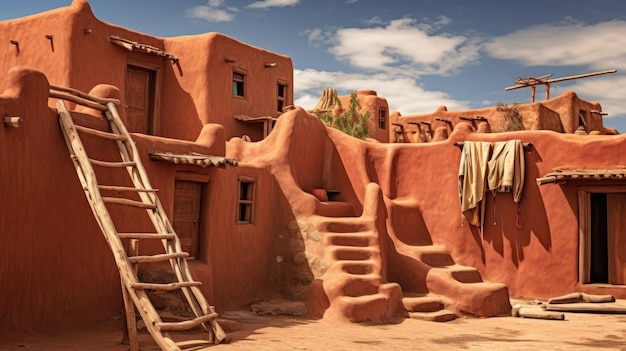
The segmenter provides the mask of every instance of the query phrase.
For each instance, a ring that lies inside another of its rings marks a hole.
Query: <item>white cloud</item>
[[[581,98],[588,101],[598,101],[601,105],[602,111],[608,113],[607,118],[614,116],[623,115],[626,110],[626,100],[624,97],[624,90],[617,88],[626,86],[626,77],[620,76],[616,74],[611,74],[598,79],[592,77],[573,81],[575,83],[560,90],[573,90]]]
[[[445,93],[437,91],[428,91],[421,87],[415,79],[404,76],[393,76],[383,73],[373,75],[369,74],[353,74],[341,72],[318,71],[313,69],[307,69],[303,70],[295,69],[294,74],[295,104],[307,109],[313,108],[321,96],[324,89],[331,88],[336,89],[340,95],[346,95],[355,90],[375,90],[378,95],[387,99],[391,111],[398,111],[403,115],[431,113],[441,106],[445,106],[450,110],[469,109],[467,102],[454,100]]]
[[[615,68],[626,68],[626,35],[626,21],[616,20],[590,25],[575,21],[570,18],[559,24],[544,25],[534,26],[492,39],[485,46],[485,51],[490,55],[496,58],[515,61],[527,66],[584,66],[600,70]]]
[[[233,7],[224,7],[224,0],[209,0],[206,5],[201,5],[195,6],[187,10],[187,17],[194,19],[204,20],[208,22],[229,22],[233,20],[235,16],[234,13],[238,11],[238,9]]]
[[[380,25],[368,28],[345,28],[337,30],[334,34],[333,45],[329,50],[338,59],[345,61],[354,67],[376,72],[385,72],[393,74],[404,74],[412,77],[427,74],[449,75],[455,73],[463,66],[477,62],[479,57],[479,38],[473,39],[460,35],[438,34],[432,34],[451,22],[448,17],[441,17],[430,23],[418,23],[415,19],[406,18],[393,20],[385,26]],[[378,19],[374,18],[370,23],[377,23]]]
[[[312,29],[308,29],[304,31],[301,35],[306,36],[309,43],[312,47],[318,48],[323,45],[328,44],[332,41],[332,32],[326,31],[319,28]]]
[[[592,73],[591,71],[603,71],[618,68],[618,73],[600,78],[592,77],[552,84],[551,86],[561,91],[569,90],[574,91],[584,100],[600,102],[603,111],[609,113],[605,118],[605,124],[624,119],[624,111],[626,111],[626,78],[619,75],[619,70],[626,69],[626,37],[622,34],[626,32],[626,21],[614,20],[590,25],[568,18],[562,23],[534,26],[492,39],[484,47],[486,53],[496,58],[513,61],[526,66],[581,67],[590,71],[583,71],[576,74]],[[619,117],[611,121],[611,117]],[[626,126],[626,121],[620,123]]]
[[[293,6],[297,5],[300,1],[301,0],[263,0],[261,1],[256,1],[246,6],[246,7],[250,8],[259,9],[264,9],[274,7],[286,7]]]

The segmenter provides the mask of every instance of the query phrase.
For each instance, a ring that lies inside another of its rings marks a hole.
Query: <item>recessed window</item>
[[[255,182],[254,178],[246,177],[239,177],[239,193],[237,205],[237,216],[236,220],[238,224],[252,223],[253,219],[254,210],[253,206],[255,186]]]
[[[242,97],[244,97],[244,91],[245,75],[241,73],[235,72],[233,72],[233,76],[232,89],[233,96]]]
[[[386,110],[381,108],[378,112],[378,125],[379,129],[386,129]]]
[[[278,82],[277,89],[277,112],[282,113],[285,106],[286,97],[287,91],[287,85],[279,83]]]
[[[579,110],[579,117],[578,126],[581,127],[581,126],[586,128],[586,111],[584,110]]]

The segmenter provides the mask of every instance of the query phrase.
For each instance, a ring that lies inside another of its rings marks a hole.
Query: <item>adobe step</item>
[[[333,233],[323,232],[323,235],[326,245],[346,246],[355,247],[367,247],[371,245],[378,245],[378,238],[374,235],[369,232],[341,233]]]
[[[416,246],[412,248],[413,253],[415,254],[416,258],[432,267],[441,267],[454,265],[455,263],[449,252],[445,247],[441,245],[434,244],[432,245],[420,246]]]
[[[359,296],[341,296],[337,298],[335,307],[328,311],[331,315],[341,310],[341,315],[345,318],[353,322],[389,322],[396,319],[400,316],[397,304],[392,302],[398,301],[402,293],[399,285],[395,283],[380,284],[378,293]]]
[[[444,309],[445,307],[444,303],[441,297],[434,296],[428,295],[422,295],[420,296],[406,296],[402,299],[402,303],[405,308],[408,312],[433,312]]]
[[[458,264],[453,264],[453,265],[438,267],[433,267],[430,273],[433,274],[438,274],[447,276],[458,282],[463,283],[479,283],[483,282],[481,275],[475,267],[466,266]]]
[[[371,247],[341,246],[328,246],[327,250],[334,259],[339,261],[342,260],[354,261],[355,260],[367,260],[373,257],[379,257],[378,250]]]

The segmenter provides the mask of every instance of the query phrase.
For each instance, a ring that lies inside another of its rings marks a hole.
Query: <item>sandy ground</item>
[[[481,319],[464,317],[452,321],[440,323],[406,319],[397,324],[385,325],[342,324],[297,317],[275,316],[258,316],[246,311],[223,312],[224,318],[221,323],[231,340],[228,344],[198,346],[192,350],[230,351],[249,350],[445,350],[626,350],[626,314],[565,313],[565,320],[545,320],[505,316]],[[98,350],[127,351],[129,347],[120,343],[122,332],[117,320],[108,324],[67,332],[51,334],[5,335],[0,339],[0,350],[49,350],[53,351],[80,350]],[[139,333],[140,350],[160,350],[145,330]],[[182,335],[186,339],[202,339],[206,334],[198,332],[188,332]]]

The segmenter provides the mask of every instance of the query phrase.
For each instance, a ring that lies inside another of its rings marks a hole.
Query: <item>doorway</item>
[[[598,284],[626,285],[626,188],[607,188],[596,187],[579,191],[581,246],[580,274],[582,283]]]
[[[199,247],[200,217],[201,211],[202,187],[203,183],[183,180],[175,180],[173,216],[173,227],[180,240],[183,251],[188,252],[192,258],[198,257]]]
[[[126,126],[129,132],[133,132],[147,134],[153,134],[154,124],[155,97],[156,81],[156,71],[147,68],[128,64],[127,66],[125,88],[126,118]]]

